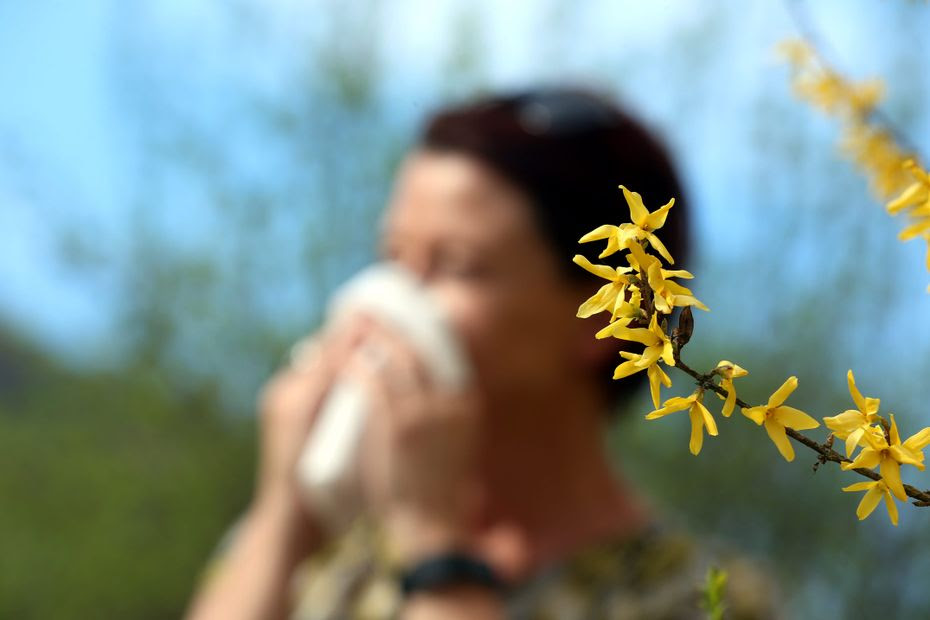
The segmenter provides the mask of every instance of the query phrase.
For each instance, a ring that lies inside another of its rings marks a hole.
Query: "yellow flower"
[[[911,219],[911,223],[899,233],[898,238],[902,241],[907,241],[919,236],[927,238],[930,237],[930,206],[928,206],[925,213],[914,210],[910,213]]]
[[[902,501],[906,501],[906,494],[900,477],[900,465],[905,464],[912,465],[920,470],[925,470],[923,449],[930,443],[930,427],[926,427],[902,443],[892,414],[888,440],[881,428],[870,427],[863,437],[866,445],[852,462],[845,462],[840,466],[845,470],[859,468],[872,469],[878,465],[882,478],[893,494]]]
[[[788,396],[796,389],[798,382],[796,377],[791,376],[784,383],[769,399],[766,405],[742,409],[742,413],[759,425],[764,425],[769,436],[784,458],[789,462],[794,459],[794,451],[786,433],[786,428],[791,428],[797,430],[804,430],[816,428],[821,424],[807,414],[795,408],[783,405]]]
[[[796,74],[794,85],[797,94],[830,114],[851,116],[855,118],[863,118],[869,115],[883,97],[884,86],[881,80],[873,79],[858,83],[850,82],[828,67],[816,66],[811,61],[814,57],[810,54],[804,61],[806,65],[799,67],[800,71]]]
[[[613,379],[619,379],[628,376],[645,369],[657,363],[660,359],[670,366],[676,365],[670,340],[662,328],[658,325],[657,320],[658,315],[654,313],[648,328],[636,328],[622,327],[616,328],[613,334],[616,338],[632,341],[645,345],[644,351],[635,359],[628,359],[616,368]]]
[[[632,291],[629,301],[623,301],[616,305],[611,316],[611,322],[595,334],[595,339],[602,339],[614,336],[614,332],[623,327],[627,327],[633,319],[644,318],[644,314],[640,308],[641,300],[641,295],[639,290],[629,287]]]
[[[586,234],[580,238],[579,243],[585,243],[605,239],[607,240],[607,245],[603,251],[599,254],[598,258],[604,258],[613,254],[621,249],[619,230],[620,227],[612,225],[605,224]]]
[[[814,57],[814,52],[806,41],[798,39],[788,39],[779,43],[776,49],[779,54],[792,65],[799,68],[813,61]]]
[[[856,386],[853,373],[851,369],[847,373],[848,390],[857,408],[856,410],[847,410],[835,416],[823,418],[826,425],[838,438],[846,440],[846,456],[850,456],[870,426],[878,421],[877,411],[880,405],[880,400],[875,398],[864,398]]]
[[[660,385],[664,385],[669,389],[672,385],[671,379],[659,365],[658,363],[654,363],[646,368],[650,389],[650,393],[653,401],[654,407],[658,408],[660,400]],[[625,351],[619,354],[627,360],[635,361],[640,361],[643,355]]]
[[[606,239],[608,244],[598,258],[609,256],[626,247],[640,240],[647,240],[656,251],[671,264],[675,262],[664,245],[653,233],[664,225],[668,212],[674,204],[674,198],[651,214],[643,203],[642,197],[636,192],[632,192],[625,187],[620,185],[630,211],[631,223],[625,223],[618,226],[608,225],[603,225],[583,236],[578,242],[583,243]]]
[[[843,492],[863,491],[867,491],[858,505],[856,514],[861,521],[871,514],[882,498],[884,498],[889,517],[894,526],[898,526],[898,511],[891,493],[887,485],[882,481],[863,481],[843,488]]]
[[[653,420],[678,411],[688,409],[691,423],[691,433],[689,445],[690,452],[695,455],[699,454],[703,443],[703,432],[705,428],[710,436],[718,436],[718,430],[714,419],[702,402],[703,396],[703,390],[699,389],[687,397],[674,397],[666,400],[662,407],[655,410],[645,416],[647,420]]]
[[[578,308],[577,317],[586,318],[603,311],[608,310],[615,315],[619,306],[624,302],[626,289],[629,283],[629,279],[626,274],[630,272],[632,268],[615,268],[605,265],[593,264],[585,257],[581,255],[575,255],[573,261],[587,271],[609,281],[596,292]]]
[[[887,203],[886,208],[889,213],[893,214],[916,207],[930,210],[930,174],[920,168],[913,159],[908,159],[901,166],[910,173],[916,180],[903,191],[899,196]]]
[[[694,306],[706,311],[710,311],[704,304],[694,297],[689,289],[668,279],[674,277],[689,279],[694,277],[690,272],[683,270],[664,270],[657,258],[646,253],[640,244],[636,243],[629,246],[631,259],[630,263],[633,269],[641,274],[646,273],[649,286],[653,291],[655,308],[663,314],[670,314],[675,306]]]
[[[723,417],[729,417],[734,409],[737,395],[733,382],[733,379],[748,375],[748,371],[737,365],[727,360],[721,360],[713,371],[720,375],[721,379],[720,385],[727,393],[722,411]],[[718,395],[719,398],[724,399],[723,395]]]
[[[886,199],[907,186],[909,181],[907,173],[902,167],[902,162],[910,156],[901,149],[891,134],[883,128],[870,125],[860,119],[847,126],[841,144],[842,150],[861,168],[869,175],[872,191],[881,198]]]

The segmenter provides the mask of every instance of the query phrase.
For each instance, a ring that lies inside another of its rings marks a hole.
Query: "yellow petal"
[[[904,490],[900,474],[900,464],[892,458],[885,457],[881,459],[880,466],[880,472],[883,480],[890,491],[899,499],[903,501],[907,501],[907,496]]]
[[[679,307],[693,306],[704,311],[711,311],[708,307],[695,297],[686,295],[673,295],[671,298],[671,305]]]
[[[658,263],[658,259],[646,253],[642,246],[638,243],[631,243],[629,246],[630,254],[633,258],[632,263],[635,268],[642,273],[647,273],[652,265]]]
[[[882,498],[883,493],[880,489],[879,485],[875,485],[864,495],[857,508],[856,514],[859,520],[863,520],[871,514]]]
[[[668,365],[673,367],[676,365],[674,357],[674,351],[672,346],[671,341],[666,339],[662,346],[661,359]]]
[[[898,510],[894,501],[890,493],[884,493],[883,496],[886,506],[889,517],[893,525],[896,526],[898,525]]]
[[[711,436],[718,436],[718,429],[715,421],[708,409],[707,409],[699,399],[693,403],[692,408],[697,410],[701,417],[702,421],[708,432]]]
[[[666,279],[671,278],[693,279],[694,278],[693,274],[685,270],[670,270],[662,269],[661,272],[662,277]]]
[[[775,409],[773,415],[780,423],[786,427],[798,430],[807,430],[819,427],[820,423],[815,419],[799,409],[782,405]]]
[[[653,332],[646,328],[630,328],[624,327],[622,328],[617,328],[614,333],[614,337],[621,339],[640,343],[647,346],[651,346],[655,344],[657,339]]]
[[[643,370],[643,367],[639,366],[636,361],[625,361],[615,368],[613,379],[617,380],[631,375]]]
[[[673,306],[670,301],[667,297],[658,292],[656,293],[653,300],[655,307],[658,312],[662,314],[671,314],[673,310]]]
[[[649,242],[652,248],[656,250],[669,264],[674,264],[674,260],[667,249],[658,237],[651,233],[647,233],[646,238]]]
[[[673,397],[665,401],[662,408],[656,410],[646,415],[646,419],[650,420],[659,418],[669,414],[687,409],[690,407],[693,400],[691,397]]]
[[[609,283],[603,286],[592,296],[581,305],[578,310],[576,316],[580,318],[587,318],[604,311],[611,307],[614,303],[615,293],[613,284]]]
[[[930,445],[930,427],[925,427],[904,441],[903,446],[914,451],[921,451],[928,445]]]
[[[722,415],[725,417],[730,417],[735,406],[737,394],[731,380],[725,380],[721,382],[726,384],[723,388],[727,390],[727,395],[722,410]]]
[[[930,230],[930,218],[923,217],[918,219],[898,233],[898,238],[902,241],[907,241],[916,237],[929,230]]]
[[[627,320],[621,320],[610,323],[595,334],[595,339],[603,339],[613,337],[615,330],[626,327],[628,323]]]
[[[631,221],[639,227],[643,228],[649,213],[643,202],[641,195],[639,193],[631,191],[621,184],[620,186],[630,211]]]
[[[906,448],[902,445],[893,445],[889,447],[889,452],[892,458],[901,464],[908,464],[914,466],[921,471],[925,470],[925,466],[923,464],[924,457],[922,453],[918,451],[913,451]]]
[[[865,431],[862,438],[861,444],[870,448],[875,451],[881,452],[889,447],[886,440],[883,428],[879,424],[874,425],[864,426]]]
[[[853,371],[849,368],[847,375],[847,380],[849,392],[857,407],[861,411],[865,412],[865,401],[862,395],[856,386]]]
[[[628,322],[639,314],[639,310],[638,302],[635,306],[625,300],[626,294],[626,286],[620,286],[621,290],[618,294],[611,314],[611,321],[615,321],[619,318],[626,319]]]
[[[635,363],[642,368],[646,368],[656,363],[662,355],[662,347],[654,345],[646,348],[643,353],[641,359]]]
[[[621,249],[621,244],[619,240],[620,231],[618,230],[607,239],[607,244],[605,248],[598,256],[600,260],[615,253]]]
[[[659,408],[660,400],[660,385],[663,384],[667,387],[671,387],[671,380],[665,372],[657,365],[652,365],[647,368],[647,373],[650,386],[650,391],[655,409]]]
[[[675,205],[675,198],[671,198],[667,203],[648,215],[643,228],[653,231],[662,227],[665,223],[669,210]]]
[[[866,430],[865,428],[860,426],[860,427],[852,431],[848,436],[845,443],[846,449],[846,456],[850,457],[859,443]]]
[[[842,488],[842,491],[847,492],[860,491],[864,491],[869,489],[879,484],[878,481],[865,481],[861,482],[858,482]]]
[[[797,378],[794,376],[790,376],[769,399],[768,404],[769,408],[773,409],[783,404],[790,394],[797,388],[798,382]]]
[[[615,234],[617,227],[612,225],[603,225],[584,235],[579,241],[579,243],[587,243],[587,242],[610,238],[611,236]]]
[[[900,437],[894,416],[892,413],[890,416],[891,422],[889,432],[889,436],[891,445],[901,445]]]
[[[847,463],[848,462],[841,463],[841,468],[845,470],[860,468],[869,469],[873,469],[878,466],[881,460],[880,452],[870,448],[865,448],[860,453],[858,457],[851,462]]]
[[[657,279],[668,293],[669,293],[673,296],[683,295],[681,296],[688,296],[692,295],[692,291],[686,287],[676,282],[670,280],[666,280],[662,274],[663,270],[657,267],[656,270]]]
[[[732,362],[727,360],[720,360],[715,368],[721,373],[721,375],[729,379],[737,378],[746,376],[749,374],[747,370]]]
[[[609,266],[591,263],[585,256],[578,254],[573,257],[573,262],[589,272],[600,277],[614,282],[618,276],[617,271],[613,268]]]
[[[741,409],[743,415],[755,422],[758,425],[763,424],[767,407],[765,406],[758,406],[754,407]]]
[[[886,209],[890,214],[894,214],[922,201],[926,190],[920,183],[914,183],[908,187],[897,197],[886,204]]]
[[[794,457],[794,451],[790,441],[786,434],[784,426],[777,421],[772,419],[766,419],[764,423],[765,428],[770,438],[778,449],[782,456],[788,461],[793,461]]]
[[[703,421],[699,412],[692,408],[689,412],[689,416],[691,424],[691,432],[689,444],[689,450],[694,455],[698,455],[702,447],[703,441],[703,430],[704,426]]]
[[[833,431],[841,438],[843,438],[853,431],[865,425],[867,421],[860,410],[847,410],[837,415],[823,418],[824,422],[829,429]]]

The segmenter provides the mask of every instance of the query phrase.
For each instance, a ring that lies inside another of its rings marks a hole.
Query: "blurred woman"
[[[649,208],[678,199],[661,236],[673,255],[684,259],[687,201],[665,150],[649,132],[605,98],[580,90],[550,89],[489,98],[441,111],[428,121],[420,139],[401,164],[383,222],[381,255],[413,272],[442,304],[475,372],[468,389],[453,392],[436,385],[406,339],[373,316],[361,316],[325,331],[311,363],[284,369],[270,381],[261,400],[261,456],[255,496],[227,552],[191,607],[191,618],[628,618],[701,618],[698,587],[711,560],[701,548],[661,523],[634,485],[615,469],[603,444],[611,416],[642,382],[639,378],[611,381],[619,343],[595,340],[594,332],[605,324],[575,318],[577,307],[598,285],[571,261],[581,235],[602,224],[623,222],[628,214],[617,186],[621,183],[642,194]],[[365,383],[377,406],[365,430],[362,468],[367,516],[330,541],[312,509],[302,500],[293,471],[333,377],[347,369]],[[727,604],[732,618],[771,617],[766,589],[750,583],[750,571],[733,570]],[[374,342],[389,352],[387,363],[373,364],[360,345]]]

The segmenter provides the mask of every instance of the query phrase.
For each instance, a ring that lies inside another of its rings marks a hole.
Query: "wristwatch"
[[[431,591],[454,585],[470,585],[483,587],[502,594],[506,589],[503,581],[487,563],[476,556],[462,552],[453,551],[431,556],[419,562],[400,575],[400,585],[402,594],[406,598],[417,592]]]

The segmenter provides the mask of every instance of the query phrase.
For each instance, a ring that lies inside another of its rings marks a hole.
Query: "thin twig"
[[[787,435],[798,442],[817,452],[821,462],[831,461],[839,464],[851,462],[828,446],[817,442],[792,428],[786,428]],[[713,381],[713,373],[702,374],[691,368],[681,360],[680,351],[677,347],[673,349],[677,368],[694,378],[697,384],[704,389],[713,391],[726,398],[729,392]],[[904,484],[904,489],[907,495],[916,500],[913,505],[922,507],[930,506],[930,491],[922,491],[908,484]],[[849,470],[875,481],[881,480],[881,476],[872,470],[861,468]],[[734,399],[738,406],[743,409],[753,407],[739,398]]]

